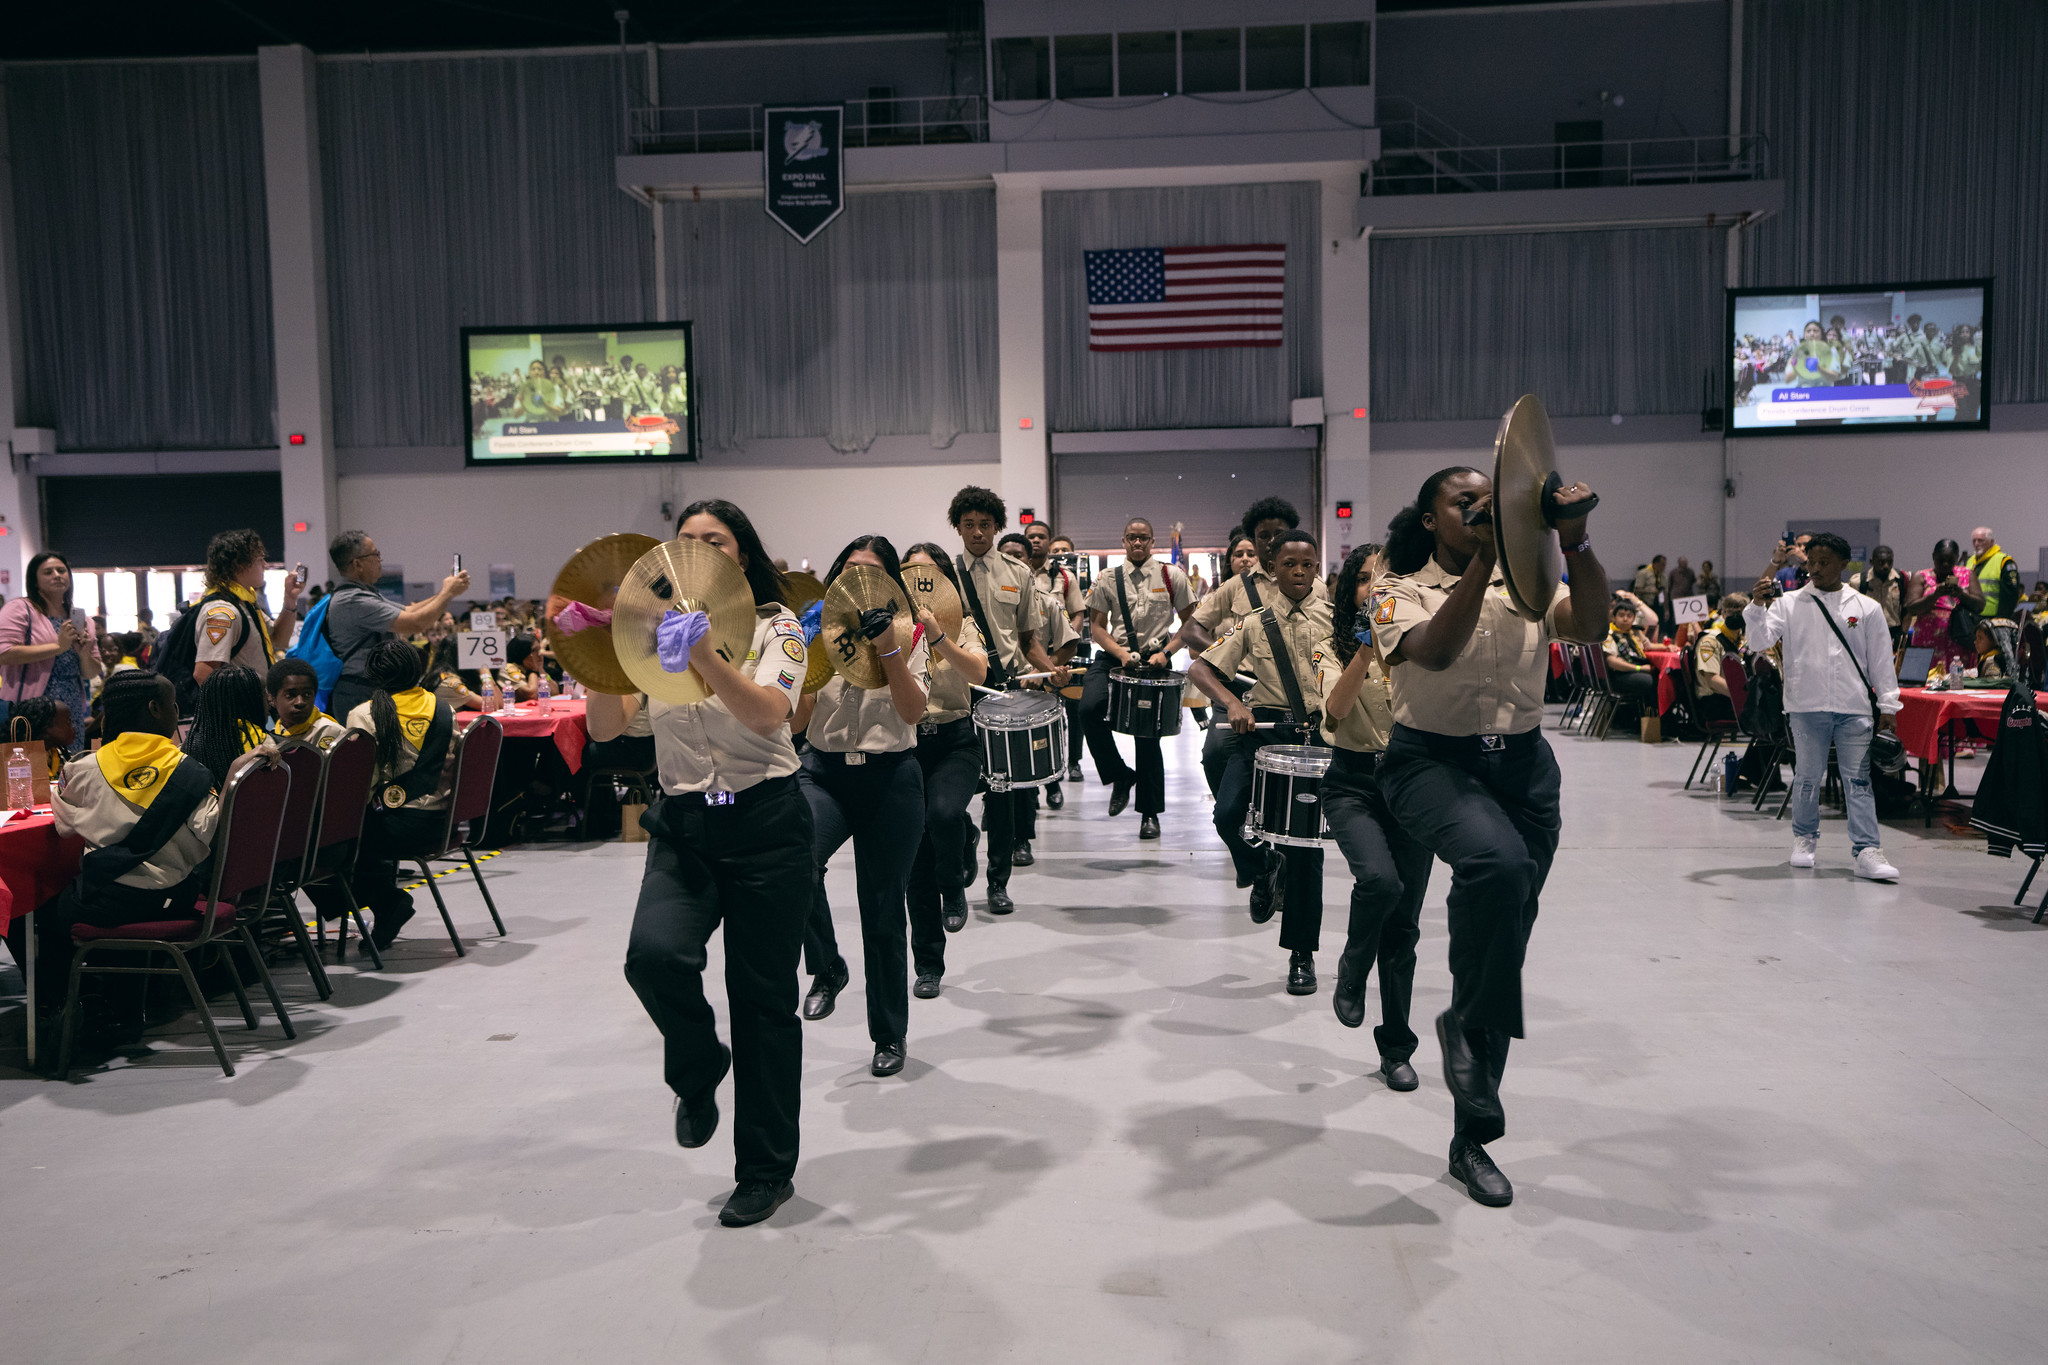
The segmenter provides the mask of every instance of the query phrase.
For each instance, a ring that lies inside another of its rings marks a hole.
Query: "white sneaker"
[[[1795,837],[1793,850],[1789,860],[1791,866],[1797,868],[1812,868],[1816,865],[1817,837]]]
[[[1880,848],[1873,846],[1865,849],[1855,855],[1854,864],[1855,875],[1861,878],[1878,881],[1897,881],[1900,876],[1899,869],[1889,864]]]

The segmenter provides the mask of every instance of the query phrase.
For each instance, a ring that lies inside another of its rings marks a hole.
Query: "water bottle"
[[[482,699],[482,709],[485,714],[495,713],[500,710],[500,698],[493,674],[488,669],[482,674],[480,695]]]
[[[1731,795],[1736,791],[1739,772],[1739,762],[1735,752],[1729,751],[1724,754],[1722,766],[1722,790],[1724,795]]]
[[[24,748],[16,744],[12,749],[7,762],[7,781],[8,809],[13,810],[23,810],[33,805],[34,790],[32,764]]]
[[[551,709],[552,694],[549,676],[543,671],[539,674],[536,697],[536,709],[539,714],[545,715],[549,713]]]

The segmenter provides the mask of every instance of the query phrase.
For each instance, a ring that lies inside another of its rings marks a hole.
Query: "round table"
[[[531,702],[505,708],[493,714],[503,727],[506,739],[547,739],[552,741],[573,775],[582,765],[584,748],[588,737],[585,701],[571,699],[554,699],[545,715]],[[483,713],[473,711],[457,712],[457,725],[466,726]]]

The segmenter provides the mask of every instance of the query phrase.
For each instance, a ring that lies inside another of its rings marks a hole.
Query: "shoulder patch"
[[[1374,623],[1383,625],[1392,623],[1396,605],[1393,598],[1383,599],[1373,616]]]
[[[239,614],[235,608],[225,603],[217,603],[209,606],[202,622],[202,628],[209,644],[217,645],[223,641],[228,633],[236,624]]]
[[[786,656],[793,661],[802,662],[805,658],[805,649],[798,638],[785,638],[782,642],[782,649]]]

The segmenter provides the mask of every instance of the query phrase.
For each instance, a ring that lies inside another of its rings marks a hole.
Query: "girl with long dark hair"
[[[862,613],[858,633],[873,644],[882,667],[884,685],[866,690],[837,675],[799,703],[793,723],[809,740],[798,778],[812,815],[815,881],[806,939],[806,960],[814,981],[802,1008],[806,1020],[826,1018],[851,975],[836,941],[824,876],[833,854],[851,837],[854,843],[873,1075],[894,1076],[904,1067],[908,1014],[906,890],[923,829],[923,772],[915,760],[916,732],[928,705],[929,648],[919,628],[898,631],[896,611],[879,605]],[[880,568],[909,605],[897,552],[887,538],[866,534],[843,548],[823,580],[829,588],[850,565]]]
[[[677,648],[704,623],[699,612],[674,616],[667,666],[696,673],[712,696],[684,705],[651,699],[648,710],[662,795],[641,820],[651,839],[626,954],[625,975],[664,1038],[665,1079],[677,1098],[675,1133],[680,1146],[697,1149],[709,1141],[718,1127],[717,1088],[728,1071],[735,1072],[734,1150],[736,1187],[719,1216],[723,1225],[742,1226],[763,1221],[792,1196],[799,1141],[802,1025],[798,1015],[798,963],[813,890],[811,814],[795,775],[800,766],[789,729],[809,659],[799,619],[781,603],[782,583],[746,514],[727,501],[709,500],[686,506],[676,532],[731,556],[751,585],[757,613],[748,656],[730,662],[706,644]],[[722,926],[733,1047],[721,1044],[702,983],[708,940]],[[593,693],[586,709],[590,736],[601,744],[626,733],[624,699]]]
[[[226,664],[216,667],[197,691],[193,723],[181,752],[203,764],[213,776],[215,789],[221,787],[234,760],[264,743],[269,713],[263,678],[248,667],[238,664]]]
[[[1389,527],[1387,558],[1394,572],[1371,616],[1375,649],[1389,668],[1394,723],[1378,768],[1380,790],[1406,833],[1452,868],[1449,911],[1452,1002],[1435,1022],[1456,1117],[1449,1168],[1476,1201],[1494,1207],[1512,1202],[1512,1185],[1483,1149],[1506,1130],[1498,1090],[1511,1038],[1524,1035],[1520,969],[1560,831],[1558,766],[1540,731],[1551,638],[1598,642],[1607,628],[1608,581],[1585,528],[1593,490],[1578,482],[1557,490],[1555,524],[1571,585],[1559,587],[1537,622],[1521,617],[1506,594],[1490,518],[1468,526],[1465,515],[1491,505],[1493,489],[1487,476],[1462,466],[1433,473]]]

